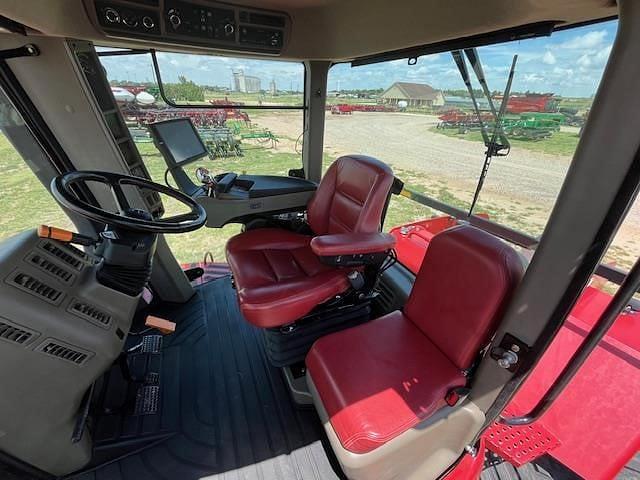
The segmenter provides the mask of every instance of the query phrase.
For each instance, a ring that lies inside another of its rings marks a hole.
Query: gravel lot
[[[326,115],[325,151],[333,156],[351,153],[362,153],[374,156],[391,165],[406,183],[453,195],[460,200],[470,202],[484,159],[484,146],[480,143],[448,137],[428,130],[438,122],[435,116],[415,114],[356,112],[352,115]],[[572,157],[551,155],[514,147],[508,156],[494,158],[476,211],[482,211],[482,205],[496,207],[501,211],[500,221],[533,233],[540,233],[550,213]],[[633,255],[640,255],[640,242],[640,202],[636,202],[615,243],[625,250],[617,253],[615,260],[622,265],[627,264]],[[299,115],[279,113],[257,117],[257,123],[273,130],[277,135],[294,139],[300,134],[301,125]]]

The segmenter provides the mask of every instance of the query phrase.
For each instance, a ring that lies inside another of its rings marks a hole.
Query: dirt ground
[[[356,112],[352,115],[326,115],[324,151],[333,157],[350,153],[368,154],[388,163],[407,184],[420,187],[443,201],[455,197],[460,203],[470,203],[484,159],[484,146],[480,143],[450,137],[429,131],[438,122],[437,117],[417,114]],[[494,209],[501,222],[532,234],[540,234],[550,213],[571,161],[571,157],[551,155],[514,147],[508,156],[494,158],[476,211]],[[640,252],[640,204],[637,200],[613,244],[617,247],[611,251],[608,259],[626,267]],[[277,113],[262,116],[256,119],[258,125],[270,128],[277,136],[295,139],[301,134],[300,114]]]

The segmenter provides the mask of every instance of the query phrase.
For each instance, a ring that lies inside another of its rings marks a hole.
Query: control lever
[[[207,187],[207,196],[213,196],[215,189],[216,184],[215,180],[211,175],[209,170],[203,167],[199,167],[195,169],[195,174],[198,181]]]
[[[98,240],[89,236],[84,235],[59,228],[46,225],[40,225],[37,230],[37,233],[40,238],[46,238],[56,240],[65,243],[72,243],[87,246],[93,246],[97,244]]]

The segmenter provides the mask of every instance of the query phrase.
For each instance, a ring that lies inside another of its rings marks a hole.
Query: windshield
[[[487,145],[482,130],[483,125],[490,139],[496,131],[504,133],[510,147],[499,151],[507,156],[494,155],[473,211],[487,216],[493,221],[535,237],[542,234],[577,146],[615,37],[617,20],[558,32],[551,36],[481,47],[475,51],[481,62],[486,87],[484,91],[467,53],[461,52],[469,77],[470,91],[451,52],[419,57],[414,64],[404,59],[354,67],[348,64],[336,64],[330,71],[328,83],[331,114],[326,117],[325,150],[334,158],[344,153],[359,152],[374,156],[390,164],[409,189],[469,212],[486,162]],[[386,228],[425,218],[434,212],[402,198],[394,197],[389,209]],[[508,96],[498,130],[494,109],[498,114],[506,92]],[[505,92],[516,55],[510,91]],[[479,110],[479,116],[474,107],[474,98]]]
[[[150,136],[149,125],[173,119],[173,126],[179,125],[181,119],[192,123],[200,139],[190,145],[191,150],[176,153],[176,160],[183,161],[185,170],[193,182],[199,183],[194,173],[197,166],[207,167],[214,175],[229,172],[287,176],[290,171],[302,169],[302,140],[304,128],[304,95],[305,69],[302,63],[220,56],[158,52],[156,73],[151,53],[98,48],[101,63],[120,111],[106,114],[108,123],[112,116],[122,115],[142,161],[154,182],[176,184],[167,171],[167,165]],[[229,237],[240,231],[240,224],[231,224],[219,229],[203,229],[183,235],[168,236],[167,240],[180,263],[187,264],[201,261],[205,255],[217,261],[224,261],[224,247]],[[178,214],[176,202],[164,200],[166,215]],[[157,72],[161,77],[161,86],[157,81]]]

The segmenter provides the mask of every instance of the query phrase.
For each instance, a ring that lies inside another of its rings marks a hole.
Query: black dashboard
[[[186,44],[231,50],[259,52],[279,55],[286,42],[290,25],[290,18],[285,13],[243,7],[204,0],[86,0],[91,20],[108,36],[126,38],[156,40],[165,42],[174,40],[178,44]]]

